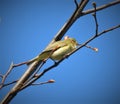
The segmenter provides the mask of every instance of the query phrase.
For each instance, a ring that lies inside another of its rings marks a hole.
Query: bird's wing
[[[53,51],[60,48],[61,47],[68,45],[64,42],[64,40],[60,41],[58,41],[48,46],[43,52],[49,51]]]

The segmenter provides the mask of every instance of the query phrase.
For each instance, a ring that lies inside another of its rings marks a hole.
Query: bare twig
[[[76,9],[78,9],[78,5],[77,0],[74,0],[75,6],[76,4]]]
[[[98,52],[98,48],[89,46],[87,45],[84,46],[96,52]],[[82,44],[81,43],[81,45],[82,45]]]
[[[98,36],[102,35],[102,34],[106,33],[115,29],[120,28],[120,25],[116,25],[118,26],[115,26],[106,30],[103,31],[98,34]]]
[[[111,28],[105,30],[96,35],[96,34],[92,37],[82,44],[82,46],[85,46],[86,45],[94,39],[106,33],[116,29],[119,28],[120,28],[120,25],[116,25],[118,26],[115,26]],[[80,50],[78,49],[82,47],[79,47],[79,48],[74,51],[76,52],[78,50]]]
[[[2,88],[7,77],[9,75],[13,68],[13,62],[12,62],[8,70],[5,75],[2,75],[2,80],[0,86],[0,90]]]
[[[0,74],[0,76],[2,79],[1,83],[0,84],[0,89],[5,86],[7,86],[7,84],[4,84],[5,81],[8,76],[15,66],[16,67],[29,63],[28,62],[27,60],[26,62],[22,62],[18,64],[13,64],[13,61],[11,64],[8,70],[5,75]],[[12,82],[10,84],[8,83],[9,86]]]
[[[8,104],[17,94],[20,90],[20,89],[23,85],[26,80],[35,72],[35,68],[36,70],[39,65],[40,65],[41,61],[36,61],[32,63],[28,68],[21,78],[20,78],[16,84],[11,90],[5,97],[2,101],[1,104]]]
[[[85,46],[90,42],[96,38],[106,33],[114,30],[118,28],[120,28],[120,25],[116,25],[118,26],[115,26],[111,28],[105,30],[96,35],[96,34],[92,37],[82,44],[80,45],[82,46],[80,46],[72,52],[68,54],[68,57],[80,49]],[[57,64],[52,66],[49,68],[57,66],[58,63],[59,64],[62,60],[63,62],[63,59],[61,60],[57,63],[55,63]],[[96,49],[95,48],[95,50],[96,50]],[[44,71],[44,73],[45,73],[45,72]]]
[[[59,61],[55,63],[53,63],[55,64],[45,69],[39,74],[37,74],[37,76],[28,83],[22,87],[21,86],[21,90],[22,90],[29,86],[33,83],[38,79],[41,77],[47,72],[53,68],[59,65],[65,58],[64,58]]]
[[[110,3],[100,6],[96,8],[96,11],[99,11],[104,9],[115,5],[120,3],[120,0],[115,0],[117,1],[114,1]],[[90,9],[85,11],[84,12],[83,10],[82,15],[79,16],[82,16],[93,13],[94,11],[95,13],[95,9]]]
[[[13,64],[13,67],[17,67],[28,63],[30,61],[25,61],[27,62],[22,62],[17,64]]]
[[[17,82],[18,82],[18,80],[14,80],[16,81],[13,81],[9,83],[4,84],[3,87],[13,84]]]
[[[52,79],[49,80],[45,82],[35,83],[30,84],[33,86],[36,85],[41,85],[45,84],[54,83],[56,81]]]
[[[96,4],[97,3],[93,2],[93,6],[95,10],[95,13],[94,11],[93,16],[95,21],[96,29],[96,33],[95,33],[97,36],[98,32],[98,23],[96,13]]]

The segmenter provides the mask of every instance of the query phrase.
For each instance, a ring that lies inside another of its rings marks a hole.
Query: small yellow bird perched
[[[39,55],[31,60],[30,60],[26,62],[25,63],[25,64],[30,65],[32,62],[37,61],[44,61],[49,58],[50,58],[54,61],[56,61],[57,59],[57,61],[61,60],[64,56],[68,54],[77,48],[77,46],[81,45],[79,44],[78,43],[74,38],[70,38],[67,36],[63,38],[65,39],[63,40],[57,41],[51,44]],[[96,48],[94,48],[87,45],[84,46],[86,47],[93,50],[97,52],[99,50]]]
[[[49,58],[51,58],[53,60],[60,60],[66,55],[71,52],[75,49],[76,49],[78,44],[76,40],[73,38],[69,38],[67,35],[64,39],[64,40],[57,41],[52,44],[51,44],[39,55],[33,59],[27,62],[28,65],[37,60],[41,61],[39,60],[43,61]]]

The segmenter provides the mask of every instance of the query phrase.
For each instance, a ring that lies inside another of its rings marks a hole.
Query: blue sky
[[[95,47],[99,48],[99,52],[95,52],[87,48],[83,48],[64,61],[57,67],[52,70],[43,76],[38,82],[46,81],[50,79],[54,79],[56,83],[52,84],[46,84],[46,85],[30,87],[21,92],[12,100],[11,104],[47,104],[116,104],[120,103],[120,56],[119,57],[120,49],[119,42],[120,36],[120,28],[108,33],[92,41],[89,45]],[[49,43],[54,36],[69,18],[73,12],[75,7],[73,0],[26,0],[0,0],[0,62],[0,73],[5,73],[9,67],[11,62],[17,63],[25,61],[30,59],[38,55]],[[83,42],[91,37],[95,32],[95,25],[94,20],[91,14],[85,16],[80,18],[69,30],[65,35],[76,38],[79,43],[83,43]],[[97,13],[98,20],[99,24],[99,32],[116,25],[120,24],[120,15],[119,11],[120,9],[120,5],[116,5],[116,6],[103,10]],[[27,66],[21,66],[12,71],[11,75],[8,77],[7,82],[12,81],[19,78],[23,74],[27,68]],[[0,101],[12,87],[14,85],[6,87],[0,90]],[[95,0],[97,6],[114,1],[112,0]],[[92,8],[92,4],[93,0],[91,0],[86,7],[85,10]],[[46,64],[43,69],[52,64],[50,60]]]

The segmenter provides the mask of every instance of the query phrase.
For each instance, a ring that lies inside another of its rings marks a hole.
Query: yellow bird
[[[71,52],[75,49],[76,49],[78,44],[76,40],[74,38],[70,38],[66,36],[64,40],[57,41],[52,44],[51,44],[39,55],[33,59],[28,61],[27,64],[28,65],[37,60],[38,62],[38,60],[41,61],[39,60],[43,61],[49,58],[51,58],[53,60],[60,60],[66,55]]]
[[[51,44],[39,55],[31,60],[30,60],[26,62],[25,63],[25,64],[30,65],[32,62],[37,61],[44,61],[49,58],[50,58],[54,61],[58,60],[56,61],[58,61],[62,59],[63,57],[77,48],[77,46],[81,45],[79,44],[78,43],[74,38],[69,38],[67,35],[64,39],[64,40],[57,41],[52,44]],[[86,45],[84,46],[97,52],[98,52],[98,48],[94,48],[90,46]]]

